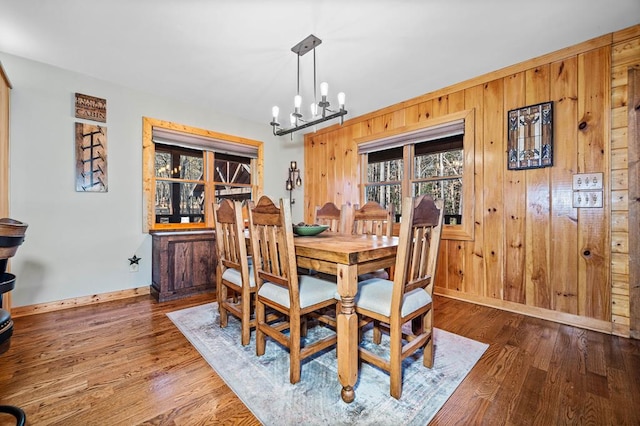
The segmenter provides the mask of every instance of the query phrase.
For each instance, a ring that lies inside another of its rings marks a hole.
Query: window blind
[[[362,143],[358,145],[358,154],[365,154],[377,151],[403,146],[408,144],[412,144],[450,137],[464,134],[464,119],[460,119],[449,122],[399,134],[382,138],[367,142]]]
[[[258,158],[258,147],[205,136],[186,133],[159,127],[153,127],[152,132],[152,136],[153,142],[162,144],[209,151],[250,158]]]

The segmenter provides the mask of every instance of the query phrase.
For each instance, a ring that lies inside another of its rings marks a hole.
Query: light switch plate
[[[603,190],[603,173],[598,172],[596,173],[591,173],[573,174],[573,190]]]
[[[573,208],[603,208],[603,191],[574,191],[573,194]]]

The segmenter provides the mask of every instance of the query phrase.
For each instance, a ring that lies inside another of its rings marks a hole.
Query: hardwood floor
[[[166,316],[167,312],[212,301],[210,295],[158,304],[149,295],[84,307],[17,318],[10,350],[0,357],[0,404],[18,405],[26,411],[29,425],[149,425],[260,424],[253,415],[206,363]],[[489,349],[433,420],[432,424],[541,425],[563,424],[640,425],[640,341],[624,339],[436,296],[434,326],[490,344]],[[0,415],[0,424],[9,419]]]

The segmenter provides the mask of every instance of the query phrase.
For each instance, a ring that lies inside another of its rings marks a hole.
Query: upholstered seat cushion
[[[336,291],[336,284],[332,282],[324,280],[308,275],[299,275],[299,282],[300,306],[302,309],[333,298]],[[289,309],[290,305],[288,290],[275,284],[268,282],[264,282],[258,293],[260,296],[273,301]]]
[[[228,268],[222,275],[222,279],[235,284],[242,287],[242,280],[241,273],[237,270],[232,268]],[[253,269],[251,264],[249,270],[249,283],[250,287],[255,287],[255,278]]]
[[[359,289],[355,301],[357,307],[378,313],[385,316],[390,316],[391,300],[393,288],[393,281],[376,278],[372,278],[359,283]],[[405,294],[402,305],[401,314],[403,317],[431,303],[432,299],[428,292],[421,287]],[[336,294],[336,298],[339,300],[340,296]]]

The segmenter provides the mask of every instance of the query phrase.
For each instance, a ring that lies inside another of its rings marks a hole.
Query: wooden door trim
[[[0,218],[9,217],[9,109],[11,84],[0,62],[0,158]],[[2,300],[2,305],[4,309],[10,311],[11,305],[11,291],[0,296],[0,300]]]
[[[640,69],[631,67],[628,72],[628,166],[629,212],[628,220],[629,226],[628,232],[629,238],[629,298],[630,320],[630,337],[640,340],[640,219]]]

